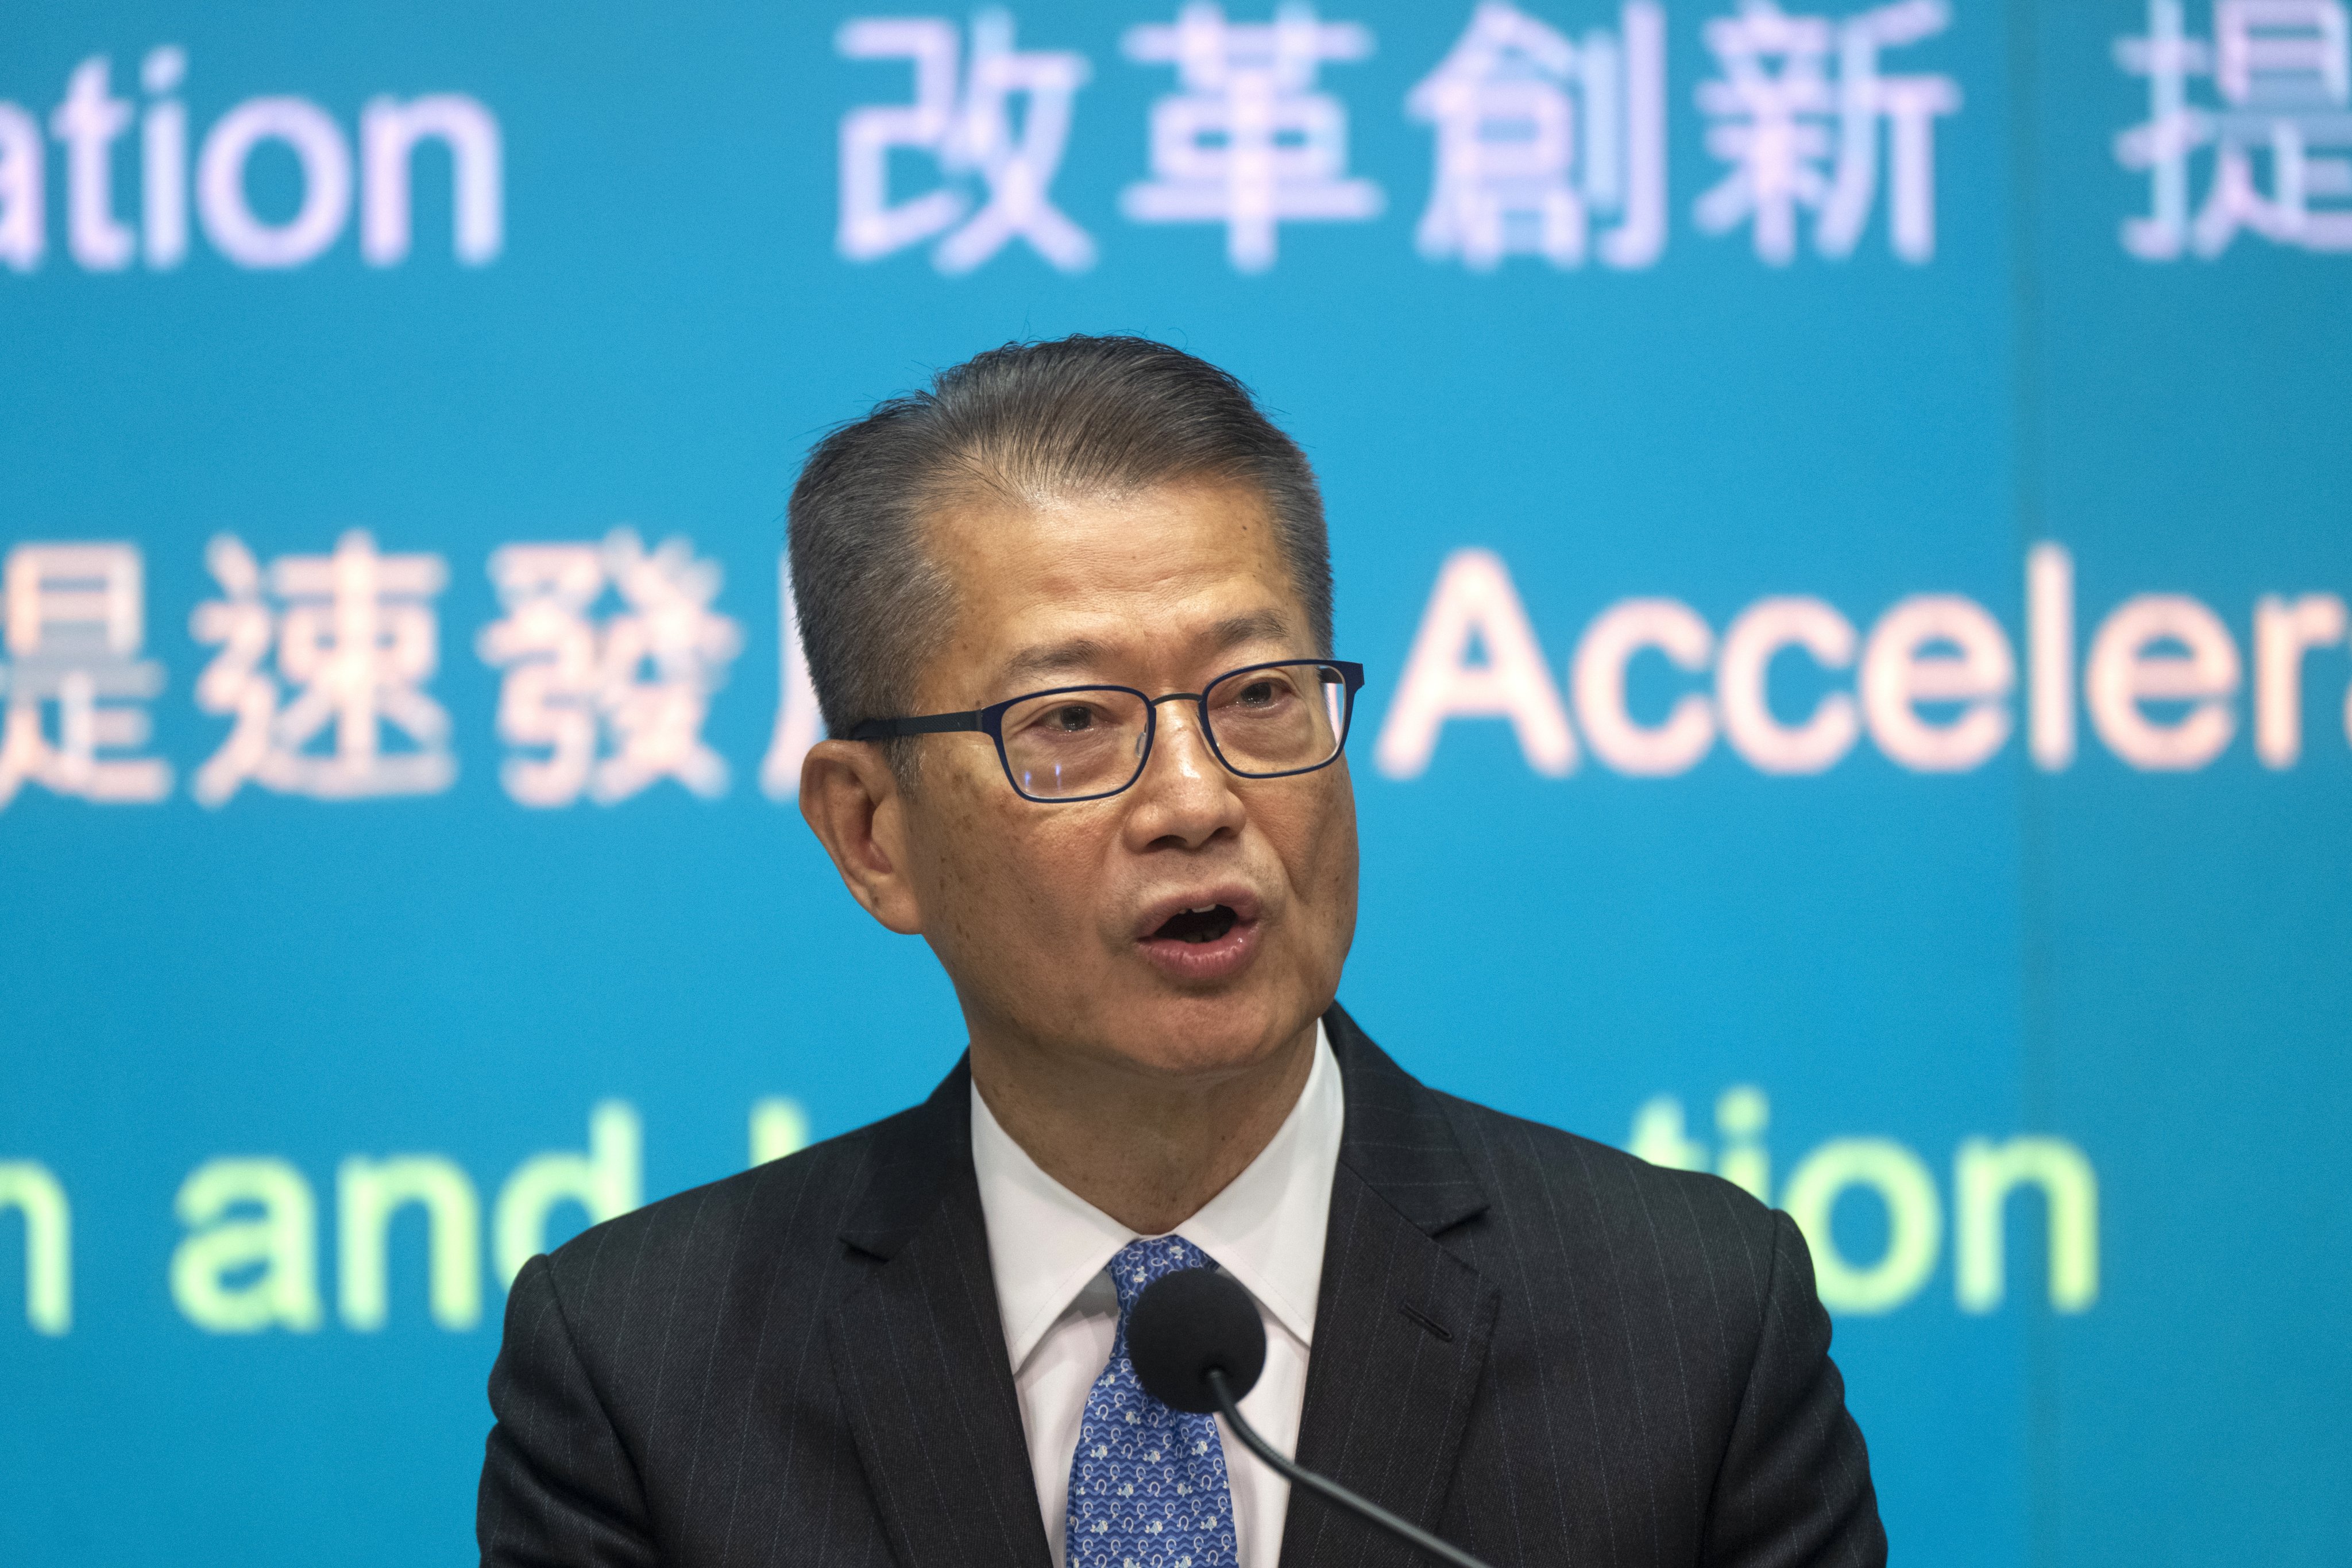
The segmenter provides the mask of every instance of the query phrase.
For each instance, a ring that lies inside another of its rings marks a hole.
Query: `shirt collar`
[[[1333,1180],[1344,1127],[1345,1096],[1338,1064],[1318,1020],[1314,1058],[1302,1094],[1275,1135],[1248,1167],[1175,1232],[1213,1258],[1303,1346],[1311,1343]],[[992,1275],[1011,1364],[1017,1373],[1055,1321],[1122,1247],[1139,1236],[1051,1178],[998,1124],[975,1087],[971,1092],[972,1159],[988,1230]]]

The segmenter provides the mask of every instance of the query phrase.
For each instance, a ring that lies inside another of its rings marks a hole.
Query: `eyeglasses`
[[[1244,666],[1216,677],[1199,693],[1171,693],[1155,698],[1133,688],[1103,685],[1074,686],[1029,693],[975,710],[864,721],[849,730],[849,741],[877,741],[941,732],[980,731],[992,738],[1007,778],[1023,798],[1050,805],[1098,799],[1125,791],[1141,775],[1152,748],[1159,705],[1185,700],[1199,704],[1202,735],[1223,766],[1244,778],[1274,778],[1312,772],[1329,765],[1341,753],[1364,675],[1361,664],[1334,660],[1283,660]]]

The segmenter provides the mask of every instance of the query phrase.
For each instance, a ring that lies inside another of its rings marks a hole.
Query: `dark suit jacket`
[[[1862,1437],[1847,1413],[1804,1243],[1792,1224],[1714,1176],[1657,1169],[1608,1147],[1429,1090],[1405,1074],[1335,1006],[1326,1019],[1347,1102],[1297,1458],[1503,1568],[1643,1568],[1885,1563],[1885,1550]],[[996,1303],[969,1141],[968,1076],[961,1066],[925,1103],[880,1123],[599,1226],[524,1268],[511,1289],[477,1521],[483,1563],[504,1568],[734,1568],[789,1564],[1046,1568],[1049,1560]],[[1284,1568],[1413,1563],[1406,1548],[1296,1490],[1281,1545]]]

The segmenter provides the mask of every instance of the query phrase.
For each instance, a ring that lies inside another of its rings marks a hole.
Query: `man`
[[[1356,918],[1357,843],[1344,741],[1360,670],[1332,657],[1330,575],[1318,492],[1305,458],[1229,375],[1169,347],[1135,339],[1075,338],[988,353],[821,441],[793,493],[789,538],[807,655],[831,735],[805,762],[802,806],[854,898],[890,931],[923,936],[954,983],[970,1052],[926,1103],[883,1122],[596,1227],[521,1271],[509,1300],[478,1521],[484,1562],[509,1565],[1004,1564],[1028,1568],[1266,1568],[1412,1561],[1408,1549],[1278,1479],[1210,1417],[1180,1415],[1142,1394],[1126,1353],[1124,1314],[1142,1287],[1173,1268],[1220,1266],[1249,1290],[1268,1330],[1268,1364],[1244,1413],[1297,1458],[1500,1567],[1883,1564],[1885,1552],[1862,1439],[1846,1411],[1804,1245],[1791,1224],[1715,1177],[1675,1172],[1426,1089],[1383,1055],[1334,1001]]]

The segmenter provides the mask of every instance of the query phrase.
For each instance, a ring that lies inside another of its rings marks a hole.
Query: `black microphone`
[[[1236,1402],[1255,1386],[1265,1361],[1265,1332],[1254,1301],[1236,1281],[1215,1268],[1197,1268],[1171,1272],[1148,1286],[1131,1310],[1127,1327],[1127,1350],[1144,1391],[1174,1409],[1195,1414],[1220,1413],[1251,1452],[1290,1479],[1454,1568],[1486,1568],[1476,1558],[1326,1478],[1300,1467],[1269,1445],[1241,1415]]]

